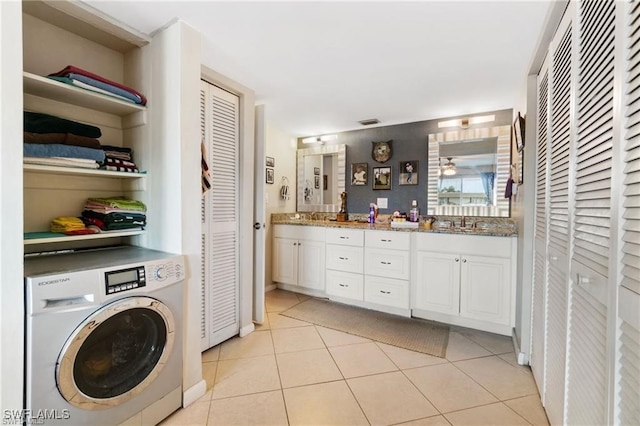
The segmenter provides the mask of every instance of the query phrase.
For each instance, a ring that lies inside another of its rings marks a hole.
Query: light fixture
[[[483,116],[467,117],[466,118],[450,120],[446,121],[438,122],[438,128],[455,127],[460,127],[464,129],[468,128],[471,125],[486,123],[490,122],[495,121],[495,115],[487,115]]]
[[[336,134],[329,134],[327,135],[317,136],[304,138],[302,141],[303,144],[319,143],[322,144],[325,142],[335,140],[338,138]]]
[[[448,156],[447,160],[449,161],[442,167],[442,174],[446,176],[451,176],[456,174],[455,163],[451,162],[452,158]]]

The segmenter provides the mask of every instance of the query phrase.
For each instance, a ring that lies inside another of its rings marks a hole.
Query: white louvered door
[[[571,125],[573,108],[572,87],[573,29],[571,16],[566,14],[551,45],[550,112],[550,128],[548,188],[548,250],[546,303],[545,386],[544,404],[551,424],[560,424],[564,422],[566,340],[567,340],[567,315],[569,268],[569,238],[570,234],[569,217],[570,196],[569,191],[569,172],[572,138],[572,130]]]
[[[201,81],[201,124],[203,139],[205,143],[211,176],[211,189],[204,195],[201,208],[202,216],[202,305],[203,311],[201,329],[203,351],[239,333],[239,226],[238,222],[239,200],[239,97],[206,82]]]
[[[626,79],[627,83],[625,121],[626,131],[623,155],[624,160],[622,242],[621,270],[622,278],[618,291],[618,350],[616,368],[617,389],[615,414],[616,422],[622,425],[640,424],[640,2],[635,2],[628,5],[627,52],[628,61]]]
[[[532,298],[532,321],[531,368],[543,402],[545,391],[545,345],[546,311],[547,254],[547,235],[548,229],[547,216],[547,150],[549,137],[548,133],[549,129],[549,107],[548,103],[549,95],[549,80],[548,57],[541,70],[538,78],[537,123],[536,159],[535,222],[534,236],[535,240],[534,251],[534,270]]]
[[[611,251],[611,178],[614,126],[615,2],[593,0],[579,2],[578,18],[580,22],[578,54],[576,170],[574,182],[575,192],[575,207],[573,221],[574,233],[572,239],[571,280],[567,385],[567,424],[608,424],[609,364],[611,360],[607,349],[609,297],[609,262],[615,252]]]

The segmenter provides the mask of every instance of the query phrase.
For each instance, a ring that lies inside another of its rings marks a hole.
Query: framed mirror
[[[510,170],[511,126],[498,126],[488,128],[463,130],[429,135],[428,150],[428,179],[427,210],[429,214],[504,217],[510,217],[510,200],[503,197]]]
[[[297,211],[304,212],[338,212],[340,205],[340,193],[345,190],[345,174],[346,144],[324,145],[310,148],[300,149],[297,152]]]

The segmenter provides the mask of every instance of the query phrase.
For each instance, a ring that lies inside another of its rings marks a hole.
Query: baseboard
[[[265,293],[271,291],[278,289],[276,284],[270,284],[272,285],[265,286]]]
[[[206,381],[203,379],[195,385],[183,392],[183,407],[186,407],[190,405],[194,402],[198,400],[206,394]]]
[[[529,358],[527,353],[521,351],[520,348],[520,344],[515,328],[514,328],[512,332],[512,340],[514,347],[518,365],[529,365]]]
[[[251,333],[255,330],[255,325],[252,323],[251,323],[246,326],[239,329],[239,336],[242,337],[244,337]]]

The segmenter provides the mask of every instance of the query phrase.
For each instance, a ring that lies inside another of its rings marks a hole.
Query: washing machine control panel
[[[106,294],[112,294],[120,292],[140,288],[146,286],[146,275],[144,266],[138,266],[136,267],[106,272],[105,273]]]

